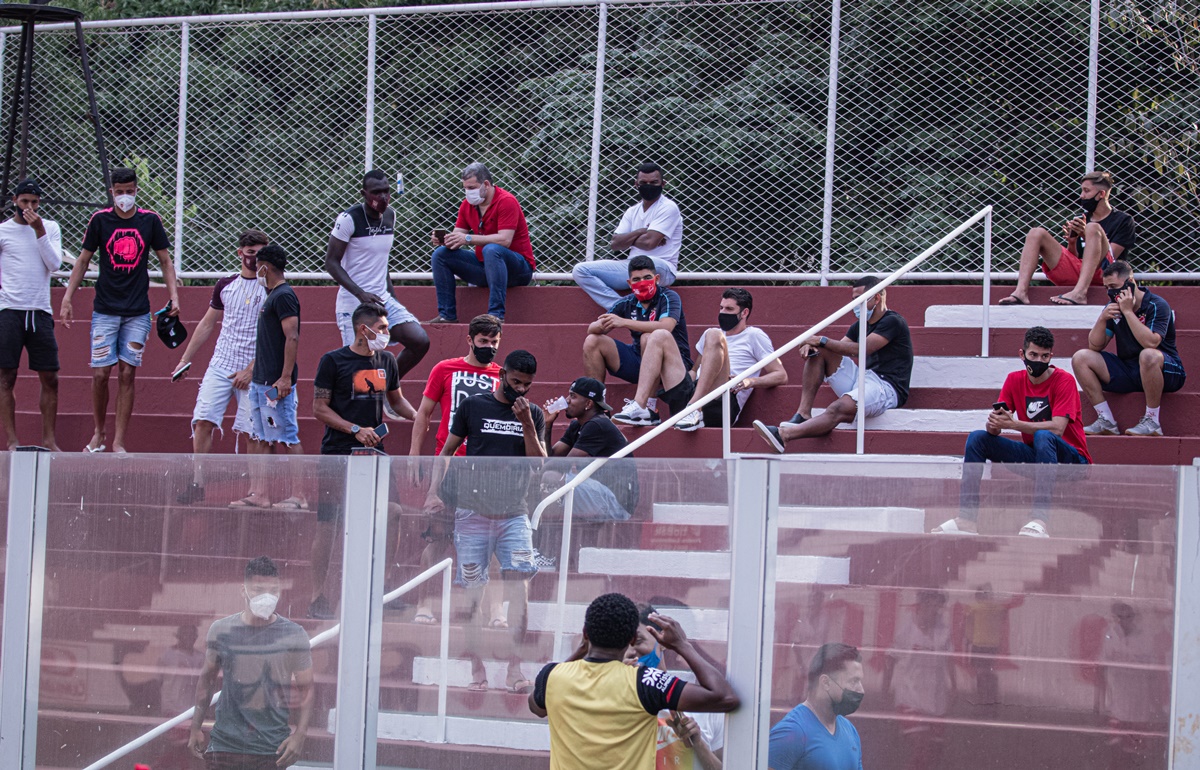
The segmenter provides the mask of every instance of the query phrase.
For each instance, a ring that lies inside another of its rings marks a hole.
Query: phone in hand
[[[997,401],[992,406],[993,411],[1008,411],[1008,407],[1007,403],[1002,401]]]
[[[434,237],[440,245],[445,245],[445,238],[448,233],[448,231],[444,229],[434,229],[433,232]]]
[[[192,366],[192,362],[188,362],[175,371],[172,375],[171,381],[175,382],[182,378]]]
[[[20,221],[25,222],[24,211],[20,206],[15,206],[16,210],[15,212],[16,216]]]
[[[374,428],[374,431],[377,437],[381,439],[387,435],[389,430],[386,422],[385,422]]]
[[[278,388],[273,386],[266,391],[265,395],[269,400],[274,401],[278,401],[280,396]]]
[[[808,358],[816,357],[820,352],[816,348],[810,347],[805,357]]]

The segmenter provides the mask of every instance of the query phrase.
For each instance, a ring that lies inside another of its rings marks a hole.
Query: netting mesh
[[[293,254],[297,271],[318,273],[335,214],[356,201],[365,162],[405,180],[392,268],[406,273],[429,270],[429,229],[451,225],[461,193],[459,173],[470,161],[483,161],[524,206],[541,272],[566,272],[587,254],[599,6],[548,8],[515,4],[507,9],[391,13],[377,15],[373,144],[368,148],[369,17],[189,23],[184,227],[174,232],[182,29],[177,25],[88,29],[87,36],[110,161],[139,167],[142,205],[159,210],[172,236],[182,241],[184,275],[234,268],[233,240],[244,227],[262,227]],[[1056,232],[1069,214],[1086,161],[1090,3],[1085,0],[925,0],[915,3],[857,0],[842,9],[830,271],[883,271],[902,263],[987,204],[995,205],[995,270],[1014,270],[1024,233],[1037,224]],[[633,169],[645,159],[661,164],[685,219],[682,271],[816,274],[821,268],[831,0],[738,1],[619,4],[608,8],[594,255],[613,256],[607,245],[622,211],[634,202]],[[1096,167],[1115,173],[1117,205],[1138,218],[1137,268],[1159,272],[1196,272],[1200,256],[1196,155],[1200,46],[1197,4],[1160,0],[1102,0]],[[52,198],[99,203],[104,197],[72,33],[39,32],[31,128],[32,167]],[[927,271],[976,272],[981,269],[978,227],[924,266]],[[67,244],[79,244],[88,209],[58,208]],[[10,96],[20,34],[5,39],[3,96]]]

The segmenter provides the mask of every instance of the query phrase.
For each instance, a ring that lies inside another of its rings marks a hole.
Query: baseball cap
[[[169,349],[174,349],[180,346],[186,340],[188,332],[182,321],[176,316],[167,315],[172,303],[168,301],[168,305],[156,314],[156,328],[158,336]]]
[[[37,179],[28,178],[18,183],[14,191],[13,198],[23,194],[32,194],[40,197],[43,196],[43,192]]]
[[[571,384],[570,392],[583,396],[593,401],[600,410],[606,413],[611,413],[613,410],[605,401],[606,388],[601,382],[594,378],[586,377],[580,377]]]

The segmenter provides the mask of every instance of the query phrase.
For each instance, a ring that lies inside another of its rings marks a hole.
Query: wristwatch
[[[473,245],[473,235],[471,234],[466,234],[465,238],[465,242],[467,246]]]
[[[826,347],[828,340],[827,336],[821,336],[818,345],[822,348]]]
[[[353,423],[350,427],[349,433],[352,435],[356,435],[362,428],[358,425]]]

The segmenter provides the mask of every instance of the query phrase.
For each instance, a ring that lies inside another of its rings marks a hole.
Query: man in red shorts
[[[1012,294],[998,302],[1003,306],[1029,304],[1028,289],[1040,262],[1047,279],[1057,286],[1073,287],[1050,300],[1055,305],[1083,305],[1087,303],[1087,287],[1102,285],[1101,270],[1116,259],[1128,260],[1128,250],[1133,247],[1135,239],[1135,224],[1131,214],[1113,209],[1110,200],[1114,177],[1107,172],[1090,172],[1081,179],[1081,196],[1078,203],[1084,214],[1064,223],[1062,230],[1066,243],[1065,247],[1045,228],[1035,227],[1027,234],[1021,258],[1017,285]]]

